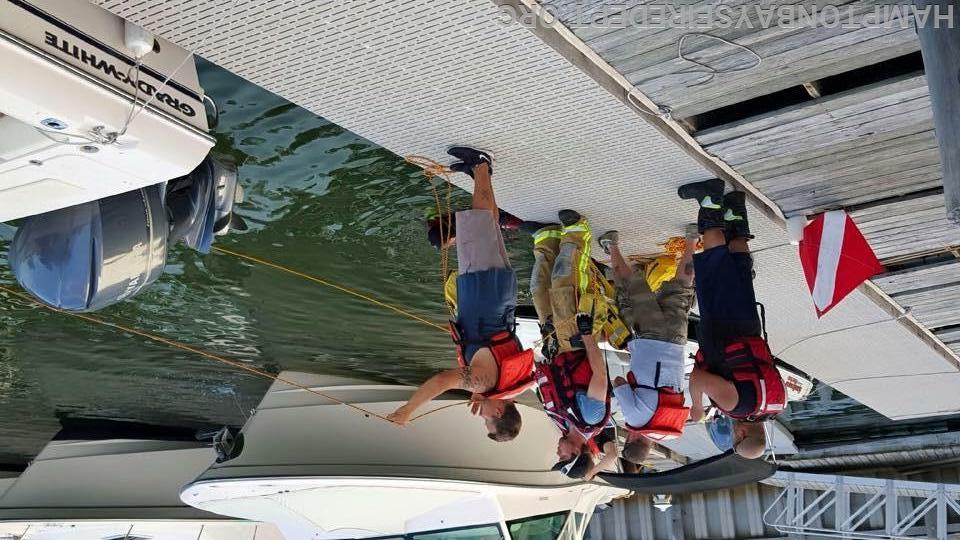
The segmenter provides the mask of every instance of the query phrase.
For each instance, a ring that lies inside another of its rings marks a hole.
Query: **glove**
[[[581,312],[576,315],[576,322],[578,330],[581,335],[593,335],[593,327],[594,323],[593,316],[584,312]]]
[[[555,328],[553,324],[552,319],[548,318],[546,322],[540,325],[540,333],[543,338],[548,338],[552,336],[555,332]]]
[[[556,356],[559,352],[559,341],[550,337],[545,337],[541,350],[541,353],[546,360],[550,363]]]

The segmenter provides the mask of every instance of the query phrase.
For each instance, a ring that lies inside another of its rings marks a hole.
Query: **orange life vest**
[[[697,365],[702,368],[733,382],[751,382],[758,398],[751,412],[746,414],[736,414],[723,410],[727,415],[736,419],[754,422],[763,421],[784,412],[787,401],[787,392],[780,373],[776,367],[774,358],[766,341],[758,336],[736,338],[726,345],[724,352],[724,369],[719,374],[707,367],[702,351],[698,351],[696,358]]]
[[[498,333],[491,337],[483,346],[489,348],[495,360],[498,370],[497,382],[494,388],[482,394],[487,399],[508,399],[513,398],[536,385],[533,377],[534,359],[533,349],[523,349],[519,340],[515,334],[506,330]],[[451,321],[449,325],[451,336],[457,348],[458,362],[461,367],[468,366],[464,354],[464,346],[459,333],[455,324]]]
[[[678,392],[671,388],[665,387],[657,388],[646,386],[658,392],[658,401],[657,408],[648,422],[642,426],[635,426],[625,423],[626,428],[631,432],[635,432],[656,441],[665,441],[679,438],[682,434],[689,416],[690,409],[684,405],[684,396],[682,392]],[[627,376],[628,382],[632,388],[646,387],[637,383],[634,373],[628,371]]]
[[[535,364],[535,376],[545,411],[563,433],[567,433],[571,427],[575,428],[586,440],[591,452],[595,454],[599,452],[592,440],[608,423],[612,413],[609,393],[606,400],[604,420],[597,424],[588,424],[582,419],[575,398],[578,391],[587,391],[593,374],[584,350],[580,349],[557,354],[551,362],[539,362]]]

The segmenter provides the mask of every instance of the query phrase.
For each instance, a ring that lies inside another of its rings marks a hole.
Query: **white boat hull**
[[[312,538],[373,537],[458,527],[505,523],[522,517],[575,510],[589,515],[597,504],[629,493],[625,490],[581,483],[551,469],[556,461],[555,449],[559,431],[539,408],[518,404],[524,425],[517,439],[503,444],[489,440],[481,420],[470,415],[464,397],[442,397],[426,406],[425,410],[445,408],[416,420],[403,428],[277,381],[243,429],[243,449],[237,457],[211,466],[181,492],[182,501],[203,510],[237,518],[273,523],[289,538]],[[415,389],[411,387],[375,385],[308,374],[284,372],[281,377],[383,416],[405,402]]]

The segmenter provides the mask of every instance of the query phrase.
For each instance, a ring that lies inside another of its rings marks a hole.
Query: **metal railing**
[[[960,485],[818,474],[780,472],[764,483],[782,487],[782,491],[762,515],[764,523],[782,533],[792,535],[843,538],[855,540],[895,539],[913,539],[919,536],[946,540],[960,519]],[[916,526],[920,520],[932,515],[934,520],[925,520],[925,527]],[[882,520],[882,527],[878,528],[867,521],[874,517],[873,524]],[[955,515],[954,526],[950,526],[950,513]],[[852,494],[863,495],[854,500]],[[832,527],[822,525],[830,522]]]

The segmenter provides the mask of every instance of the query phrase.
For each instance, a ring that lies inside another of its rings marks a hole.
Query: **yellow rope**
[[[301,272],[292,269],[269,261],[213,245],[212,250],[218,252],[282,271],[302,278],[312,282],[326,286],[364,300],[376,305],[392,310],[402,315],[447,333],[448,329],[443,326],[397,306],[384,302],[365,294],[322,278]]]
[[[677,236],[669,238],[666,242],[659,244],[663,246],[666,253],[675,257],[679,257],[686,249],[686,240],[684,237]],[[702,241],[698,241],[695,249],[699,251],[703,249]]]
[[[412,155],[405,157],[405,162],[421,167],[426,178],[431,187],[436,207],[440,231],[440,260],[441,290],[444,290],[449,270],[449,248],[448,244],[452,234],[452,224],[454,217],[451,204],[452,194],[452,183],[450,177],[452,170],[436,161],[426,157],[417,155]],[[446,196],[446,212],[442,207],[440,197],[434,180],[441,177],[445,180],[447,189]],[[450,313],[451,318],[455,317],[454,308],[449,303],[445,302]]]
[[[392,423],[386,417],[297,383],[255,368],[246,364],[195,348],[186,344],[117,323],[107,321],[90,315],[62,310],[39,302],[25,294],[0,286],[1,291],[52,311],[146,338],[152,341],[189,352],[234,368],[245,371],[266,379],[283,383],[356,410],[364,414]],[[420,156],[408,156],[405,161],[423,168],[431,187],[437,209],[441,238],[441,283],[445,283],[449,266],[448,243],[451,236],[453,215],[451,211],[452,183],[449,177],[451,169],[431,159]],[[448,329],[411,312],[350,288],[319,277],[304,273],[270,261],[217,246],[212,246],[213,251],[272,268],[339,291],[388,309],[446,333]],[[433,179],[443,177],[447,183],[446,213],[442,207],[439,194]],[[439,407],[413,417],[410,422],[436,412],[468,402],[456,402]]]
[[[189,352],[234,368],[248,372],[260,377],[285,384],[305,391],[360,412],[369,417],[371,416],[387,422],[393,423],[384,416],[351,403],[345,402],[329,395],[276,375],[258,369],[241,362],[223,357],[191,346],[186,344],[131,327],[101,319],[90,315],[62,310],[39,302],[28,295],[0,285],[0,291],[27,301],[31,304],[45,308],[52,311],[142,337],[158,343]],[[410,422],[438,411],[469,402],[465,401],[445,405],[426,412],[411,419]]]

